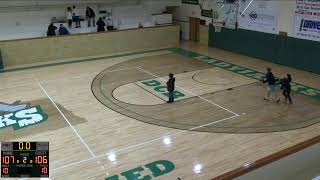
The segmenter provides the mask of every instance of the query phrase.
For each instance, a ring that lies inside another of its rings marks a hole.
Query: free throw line
[[[211,104],[227,111],[233,114],[234,115],[239,116],[239,114],[232,111],[217,104],[201,96],[196,94],[197,93],[191,92],[192,91],[186,89],[179,86],[176,86],[176,87],[193,95],[200,98],[201,99]],[[148,71],[141,68],[142,67],[137,67],[137,68],[146,73],[150,75],[160,79],[164,82],[165,82],[165,79],[158,76]]]

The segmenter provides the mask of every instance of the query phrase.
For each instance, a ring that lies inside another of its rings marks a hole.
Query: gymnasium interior
[[[314,0],[0,0],[0,115],[1,179],[84,180],[247,180],[320,180],[320,15],[320,1]]]

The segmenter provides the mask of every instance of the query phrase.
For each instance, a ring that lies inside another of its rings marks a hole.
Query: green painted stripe
[[[244,76],[258,80],[260,80],[265,77],[265,73],[250,69],[246,67],[231,63],[221,60],[199,54],[199,53],[179,48],[174,48],[169,51],[171,51],[186,57],[193,58],[203,61],[221,68]],[[292,89],[294,92],[308,96],[317,100],[320,100],[320,90],[309,86],[294,82],[291,83]]]
[[[67,64],[71,64],[85,62],[91,61],[104,60],[114,58],[127,56],[139,54],[155,52],[160,51],[167,50],[171,50],[171,48],[163,48],[165,49],[161,49],[144,51],[130,53],[120,54],[122,55],[105,56],[101,57],[91,58],[84,59],[71,61],[54,63],[39,65],[30,66],[18,68],[6,69],[0,69],[0,73],[4,73],[18,71],[33,69],[49,67],[54,66],[62,65]]]
[[[1,52],[1,48],[0,51],[0,70],[3,70],[4,68],[3,60]]]

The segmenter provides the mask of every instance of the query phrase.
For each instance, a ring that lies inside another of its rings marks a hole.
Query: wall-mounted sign
[[[294,37],[303,39],[307,39],[316,41],[320,41],[320,0],[296,0],[294,15],[294,27],[293,31]]]
[[[277,34],[278,32],[277,26],[278,14],[278,2],[275,0],[251,1],[253,0],[240,0],[239,3],[238,18],[238,22],[239,28],[257,31]]]
[[[201,16],[206,17],[212,18],[213,16],[213,10],[208,10],[202,9],[201,12]]]

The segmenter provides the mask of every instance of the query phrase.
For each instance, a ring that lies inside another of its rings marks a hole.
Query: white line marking
[[[42,85],[40,81],[36,79],[37,82],[42,91],[43,91],[50,100],[55,107],[60,113],[65,120],[69,125],[74,132],[87,149],[93,158],[95,158],[96,157],[93,152],[88,145],[73,126],[67,118],[62,112],[53,100],[49,95],[45,89]]]
[[[161,98],[162,97],[155,95],[157,94],[154,94],[141,86],[136,82],[132,83],[137,86],[139,88],[152,95],[160,100],[161,100],[161,101],[166,103],[166,100]]]
[[[122,71],[126,70],[135,69],[139,68],[137,69],[142,68],[140,66],[136,66],[134,67],[130,67],[119,69],[107,71],[101,71],[104,72],[109,72],[107,73],[112,72]]]
[[[187,130],[183,130],[179,132],[174,133],[170,133],[165,136],[169,137],[172,136],[176,136],[176,135],[191,131],[205,127],[211,125],[221,122],[238,117],[239,117],[239,115],[235,115],[233,116],[216,121],[205,124],[195,127],[191,128]],[[130,146],[125,147],[121,149],[113,151],[111,152],[116,154],[118,153],[123,152],[124,152],[131,149],[147,144],[148,144],[155,141],[162,140],[163,138],[163,136],[147,141]],[[97,156],[97,158],[102,157],[107,155],[109,154],[107,154],[103,155]]]
[[[178,135],[189,131],[198,129],[214,124],[221,122],[238,117],[241,115],[236,115],[216,121],[202,125],[188,129],[189,130],[183,130],[179,132],[171,133],[165,135],[165,137],[170,137]],[[111,152],[115,154],[119,153],[123,153],[131,149],[148,144],[149,144],[156,141],[162,140],[164,136],[163,136],[157,138],[141,143],[140,143],[130,146],[125,147],[115,151],[113,151]],[[108,153],[106,154],[99,155],[93,158],[88,159],[65,165],[66,166],[61,166],[58,168],[49,171],[52,172],[57,171],[68,167],[75,166],[79,165],[86,162],[100,158],[106,157],[110,154]]]
[[[233,115],[233,116],[205,124],[185,130],[179,131],[181,132],[170,133],[164,136],[167,136],[165,137],[175,136],[186,132],[191,131],[198,129],[215,124],[221,122],[238,117],[240,116],[240,115],[218,105],[202,97],[180,87],[179,88],[204,100],[209,103],[219,107],[235,115]],[[123,153],[131,149],[133,149],[137,147],[152,143],[153,142],[158,141],[163,139],[163,136],[159,137],[151,140],[129,146],[113,151],[111,152],[115,154],[119,153]],[[58,171],[65,168],[73,166],[76,166],[86,162],[100,158],[106,157],[110,154],[108,153],[100,155],[96,156],[95,156],[91,158],[72,163],[50,170],[50,172]],[[127,68],[116,70],[114,71],[119,71],[131,69],[135,69],[133,68],[139,69],[144,72],[153,76],[161,79],[165,82],[164,78],[161,78],[145,70],[140,67],[133,67],[131,68]],[[41,85],[38,80],[39,87],[40,86],[43,90],[43,91],[47,94],[43,87]],[[56,106],[54,102],[52,100],[49,95],[47,95],[52,102]],[[113,71],[106,71],[109,72],[115,72]],[[100,164],[99,161],[96,163]]]
[[[216,106],[229,112],[233,114],[234,115],[240,116],[239,115],[239,114],[232,111],[217,104],[207,99],[202,97],[202,96],[196,94],[184,88],[177,86],[176,87],[193,95],[200,98],[201,99],[211,104]],[[153,73],[150,72],[141,68],[142,67],[137,67],[137,68],[146,73],[150,75],[160,79],[164,82],[166,81],[165,79],[153,74]]]

